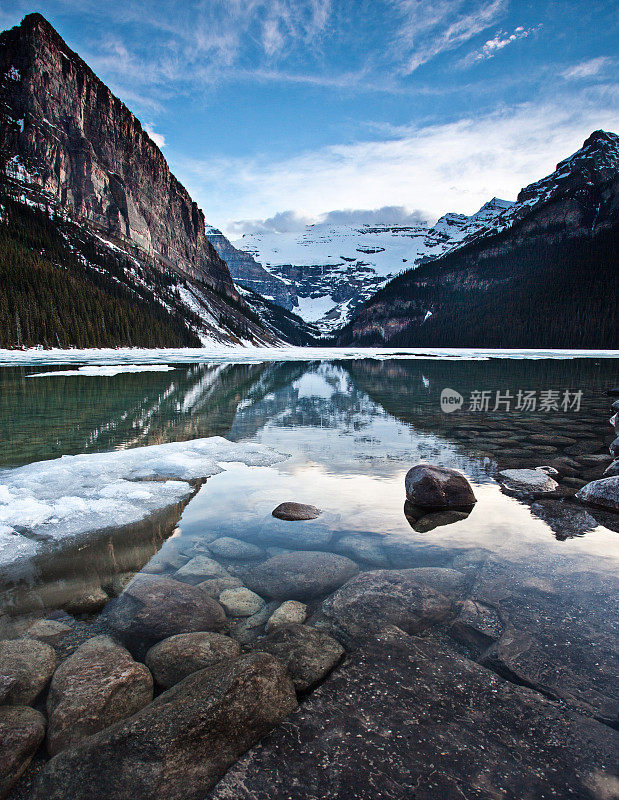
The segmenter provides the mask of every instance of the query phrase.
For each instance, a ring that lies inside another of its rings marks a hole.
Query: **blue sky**
[[[33,10],[43,13],[67,41],[147,126],[175,172],[204,210],[208,221],[234,237],[255,229],[291,229],[333,211],[352,211],[346,219],[435,219],[445,211],[472,212],[493,195],[513,200],[520,187],[548,173],[596,128],[619,130],[617,78],[617,9],[616,2],[555,0],[250,0],[203,0],[199,2],[108,0],[44,0],[36,5],[22,0],[0,4],[0,26],[9,27]]]

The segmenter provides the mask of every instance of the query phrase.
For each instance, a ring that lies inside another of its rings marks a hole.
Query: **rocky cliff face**
[[[573,156],[559,163],[554,173],[520,191],[517,202],[490,219],[484,228],[465,237],[458,248],[391,281],[360,309],[353,321],[339,334],[339,344],[366,344],[519,347],[617,347],[616,247],[619,230],[619,136],[596,130]]]
[[[31,14],[17,27],[0,34],[0,165],[8,175],[38,188],[69,215],[114,242],[119,242],[159,265],[204,282],[227,295],[237,297],[228,269],[205,235],[204,215],[171,172],[161,152],[143,129],[139,121],[66,44],[49,23],[40,14]]]

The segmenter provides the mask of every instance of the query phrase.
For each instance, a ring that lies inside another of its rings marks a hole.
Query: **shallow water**
[[[5,468],[67,454],[86,453],[218,435],[237,441],[258,441],[291,455],[283,463],[263,468],[234,467],[205,481],[191,500],[127,530],[109,532],[69,549],[52,546],[34,562],[30,573],[15,580],[5,576],[1,603],[11,617],[47,613],[93,585],[109,587],[115,574],[141,570],[171,573],[217,536],[231,536],[261,545],[265,558],[283,548],[333,551],[352,557],[363,569],[441,565],[481,569],[488,560],[520,571],[528,588],[537,587],[554,610],[577,592],[584,626],[602,624],[617,593],[612,588],[618,560],[617,517],[592,510],[565,517],[562,506],[540,507],[504,494],[494,477],[500,468],[534,467],[567,455],[574,461],[569,488],[601,476],[610,459],[607,446],[613,438],[607,389],[619,383],[619,365],[614,359],[446,361],[430,359],[174,365],[173,370],[105,375],[51,375],[35,380],[28,375],[50,370],[48,366],[0,368],[0,466]],[[467,518],[430,529],[433,521],[410,524],[403,511],[405,472],[419,460],[462,469],[473,483],[478,503]],[[494,408],[495,393],[526,391],[564,393],[583,391],[579,410],[518,411]],[[270,511],[285,499],[318,505],[324,513],[313,522],[287,523],[272,518]],[[462,410],[448,414],[441,412],[439,397],[443,388],[456,389],[465,399]],[[489,411],[468,411],[473,391],[491,392]],[[584,573],[590,576],[586,590],[580,590]]]

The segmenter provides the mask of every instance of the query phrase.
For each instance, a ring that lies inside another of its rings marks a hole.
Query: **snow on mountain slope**
[[[307,321],[314,322],[326,334],[343,325],[355,309],[395,275],[428,259],[437,257],[488,225],[499,215],[511,207],[512,203],[495,198],[473,215],[446,214],[433,228],[426,225],[406,226],[399,224],[355,225],[338,225],[319,223],[307,226],[302,232],[282,233],[273,232],[248,234],[234,243],[234,248],[251,256],[255,263],[288,287],[288,307]],[[253,276],[237,259],[235,264],[228,263],[234,279],[240,283],[250,282]]]

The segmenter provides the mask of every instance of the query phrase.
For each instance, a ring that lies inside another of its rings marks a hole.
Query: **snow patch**
[[[133,364],[118,364],[114,365],[85,365],[73,370],[53,371],[48,372],[32,373],[25,377],[34,378],[64,376],[113,376],[123,373],[152,372],[163,372],[175,369],[175,367],[163,364],[145,364],[141,365]]]

